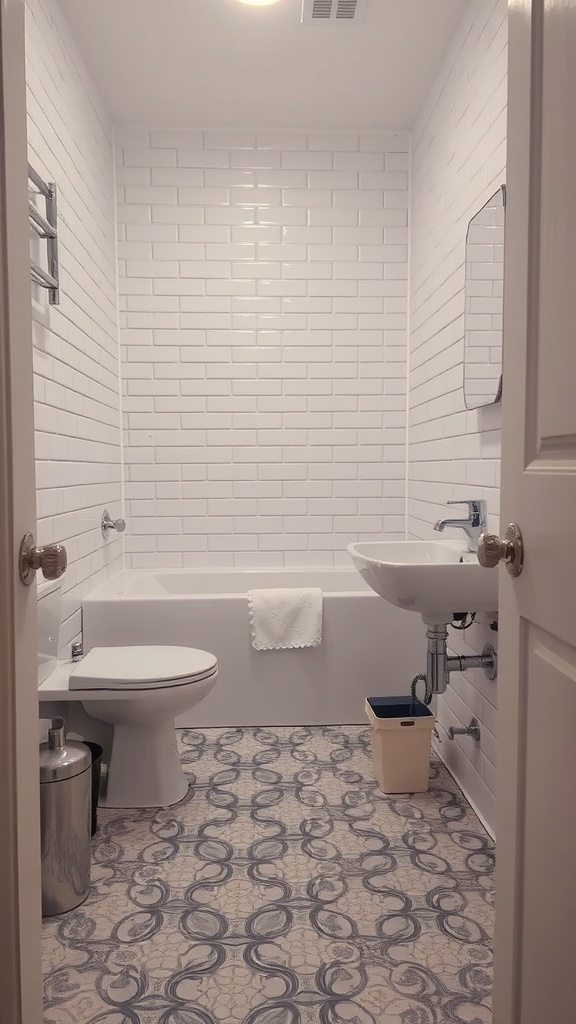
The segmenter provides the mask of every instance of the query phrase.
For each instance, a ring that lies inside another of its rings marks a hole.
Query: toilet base
[[[156,724],[151,723],[132,725],[115,723],[107,779],[99,798],[100,806],[117,808],[154,807],[165,807],[181,801],[188,791],[188,779],[182,768],[176,742],[176,732],[173,721]]]
[[[182,768],[176,740],[175,718],[193,707],[209,693],[216,683],[218,673],[215,669],[211,675],[193,682],[145,690],[127,697],[126,690],[104,695],[104,691],[95,691],[88,695],[80,690],[79,695],[88,716],[114,726],[106,782],[99,800],[102,807],[166,807],[178,802],[188,793],[188,779]]]

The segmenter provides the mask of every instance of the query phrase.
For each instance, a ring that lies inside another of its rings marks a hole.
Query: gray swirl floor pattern
[[[437,760],[432,763],[430,793],[384,797],[372,779],[368,729],[353,727],[182,730],[178,737],[191,788],[182,803],[164,810],[101,810],[93,850],[92,884],[88,900],[79,909],[44,922],[45,1024],[361,1024],[490,1024],[494,846],[448,773]]]

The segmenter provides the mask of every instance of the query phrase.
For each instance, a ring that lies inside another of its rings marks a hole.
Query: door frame
[[[527,375],[526,342],[529,328],[531,271],[530,262],[531,234],[534,230],[534,188],[537,183],[541,138],[540,130],[542,73],[541,60],[543,5],[541,0],[508,0],[508,55],[507,196],[505,267],[505,333],[504,358],[505,400],[502,407],[502,527],[518,518],[519,510],[507,507],[510,499],[507,484],[522,463],[524,439],[518,425],[518,410],[524,408]],[[513,580],[502,571],[499,583],[499,607],[502,626],[499,647],[499,728],[497,791],[497,834],[496,913],[494,944],[495,975],[493,1001],[493,1024],[506,1024],[518,1020],[519,964],[522,931],[520,894],[523,874],[523,838],[524,746],[525,721],[524,678],[526,669],[522,656],[523,626],[518,614]],[[514,879],[514,885],[499,884],[498,878]]]
[[[41,1024],[42,998],[38,735],[36,628],[36,586],[23,587],[18,576],[18,549],[25,531],[35,531],[36,515],[34,452],[32,337],[28,226],[25,52],[25,0],[1,0],[0,35],[0,544],[4,557],[0,559],[0,784],[0,831],[2,850],[0,877],[0,905],[2,909],[2,928],[0,932],[0,991],[2,995],[2,1018],[11,1024]]]
[[[41,923],[38,760],[37,756],[38,712],[36,699],[36,587],[23,588],[16,571],[20,538],[35,527],[31,301],[28,242],[25,49],[25,0],[0,0],[0,549],[6,556],[0,559],[0,834],[1,838],[0,901],[2,924],[0,931],[0,987],[3,1019],[12,1024],[41,1024]],[[528,212],[530,208],[530,97],[533,68],[533,6],[530,0],[515,0],[509,4],[509,91],[515,120],[508,119],[508,146],[521,170],[516,174],[507,212],[507,261],[520,261],[525,267],[528,253]],[[500,748],[499,791],[499,861],[518,864],[521,849],[518,807],[520,732],[517,713],[519,697],[518,632],[506,615],[507,581],[503,581],[501,596],[505,627],[500,646],[501,716],[506,743]],[[499,921],[495,947],[497,966],[493,1024],[507,1024],[515,1018],[516,986],[497,981],[500,973],[516,977],[520,921],[515,920],[516,893],[503,891],[498,894]],[[525,368],[515,361],[509,349],[504,371],[507,397],[503,406],[503,430],[506,438],[512,433],[514,417],[513,391],[524,386]],[[514,275],[516,295],[510,294],[510,278],[507,274],[507,307],[515,310],[514,335],[527,330],[519,311],[528,307],[520,275]]]

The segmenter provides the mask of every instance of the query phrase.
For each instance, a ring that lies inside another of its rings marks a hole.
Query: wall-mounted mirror
[[[500,401],[502,392],[502,374],[504,247],[506,193],[504,184],[469,222],[466,240],[464,383],[464,397],[466,408],[474,409]]]

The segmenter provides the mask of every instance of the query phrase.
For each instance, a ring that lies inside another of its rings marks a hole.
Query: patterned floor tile
[[[92,886],[87,901],[77,910],[44,921],[45,1024],[447,1024],[488,1024],[491,1020],[494,846],[441,762],[432,761],[430,793],[386,797],[379,792],[371,771],[368,730],[358,726],[289,729],[181,730],[179,738],[183,762],[190,777],[190,793],[176,806],[162,810],[99,810],[99,830],[93,842]]]

